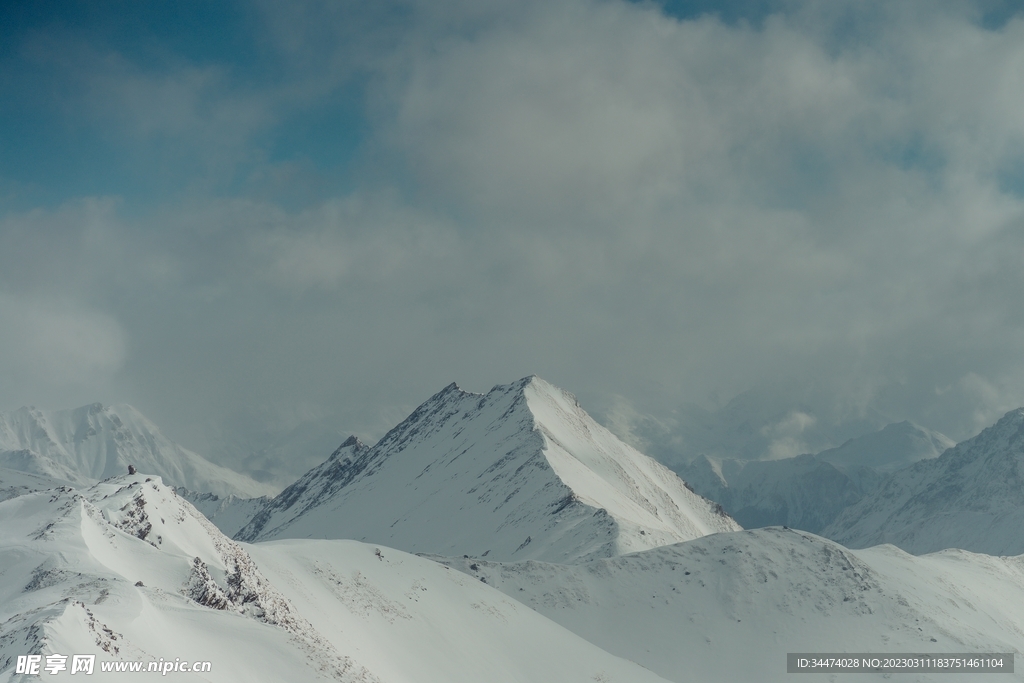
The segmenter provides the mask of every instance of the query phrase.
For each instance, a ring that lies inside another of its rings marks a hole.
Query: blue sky
[[[7,205],[26,209],[37,204],[53,206],[74,197],[115,195],[131,199],[131,205],[145,205],[180,196],[194,187],[196,176],[210,174],[200,150],[181,148],[181,141],[190,131],[183,128],[131,130],[130,121],[88,103],[104,85],[92,80],[98,72],[112,78],[154,79],[191,70],[197,78],[205,71],[211,80],[209,88],[181,94],[197,98],[195,115],[201,117],[224,91],[257,98],[268,89],[287,87],[291,69],[274,50],[263,45],[264,32],[255,11],[241,3],[62,3],[16,3],[7,6],[2,36],[4,133],[2,140],[2,175],[8,187]],[[350,164],[365,130],[364,105],[357,77],[295,105],[272,107],[258,126],[246,132],[247,153],[203,180],[208,193],[229,195],[243,190],[245,172],[259,160],[304,163],[338,181]]]
[[[0,57],[3,61],[3,93],[4,129],[0,159],[8,207],[53,206],[74,197],[108,195],[130,197],[133,205],[162,201],[194,188],[195,176],[205,173],[203,161],[193,150],[180,150],[178,136],[172,131],[153,131],[143,136],[134,135],[110,112],[84,112],[82,100],[88,98],[90,68],[116,68],[109,59],[138,76],[156,77],[184,69],[216,70],[216,89],[254,96],[309,78],[310,63],[293,62],[286,50],[276,49],[260,8],[244,3],[62,2],[50,3],[14,2],[5,6],[5,20],[0,30]],[[349,171],[357,165],[361,144],[371,132],[365,85],[371,74],[354,59],[349,72],[297,102],[267,104],[266,118],[246,138],[249,155],[221,169],[203,186],[212,193],[228,195],[246,192],[245,176],[259,162],[293,163],[318,176],[335,191],[354,187]],[[659,5],[666,16],[685,21],[711,16],[729,25],[760,25],[769,17],[790,14],[800,4],[760,0],[725,2],[672,0]],[[998,29],[1013,15],[1011,2],[988,2],[973,8],[977,23]],[[859,20],[880,12],[848,9],[833,27],[845,41],[856,29]],[[325,198],[326,189],[289,198],[299,202]],[[408,10],[394,3],[389,11],[399,18]],[[912,145],[903,158],[914,158],[918,151]],[[1015,183],[1018,169],[1012,168],[1010,183]]]
[[[1024,401],[1024,315],[1017,299],[1024,283],[1024,17],[1013,2],[625,2],[618,0],[523,2],[251,2],[226,3],[5,3],[0,29],[0,320],[0,408],[73,406],[93,401],[133,403],[183,443],[237,468],[290,476],[309,463],[261,463],[245,450],[307,424],[328,425],[372,441],[424,398],[453,380],[476,392],[534,372],[578,394],[584,406],[651,451],[685,450],[693,410],[716,410],[741,392],[753,391],[780,408],[763,416],[765,435],[777,424],[812,425],[785,440],[808,450],[848,435],[849,425],[909,419],[962,439]]]

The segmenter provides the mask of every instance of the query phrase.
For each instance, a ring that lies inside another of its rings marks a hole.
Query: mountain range
[[[210,662],[210,672],[172,674],[177,681],[337,681],[342,683],[571,681],[578,682],[660,683],[665,680],[636,664],[610,654],[479,581],[431,561],[393,550],[349,541],[290,541],[252,546],[232,542],[157,477],[124,474],[80,490],[65,487],[23,495],[0,503],[0,660],[0,682],[38,680],[15,672],[19,655],[58,655],[95,654],[93,681],[125,681],[125,671],[102,671],[102,667],[177,663]],[[69,669],[57,674],[42,673],[43,680],[79,680]]]
[[[786,673],[786,652],[963,653],[1022,652],[1021,602],[1024,598],[1024,557],[991,557],[954,549],[918,558],[889,545],[852,551],[830,540],[801,531],[774,527],[714,535],[619,557],[592,560],[571,565],[536,562],[503,563],[469,558],[433,558],[492,586],[611,653],[636,662],[672,681],[792,681],[795,675]],[[808,675],[808,680],[896,681],[1023,680],[1019,667],[1015,674],[982,676],[912,673]]]
[[[673,468],[703,454],[716,461],[731,459],[743,461],[780,459],[832,448],[849,440],[881,429],[894,420],[872,408],[851,411],[849,406],[836,404],[830,397],[812,386],[785,384],[756,387],[740,393],[718,407],[684,404],[666,413],[658,406],[647,406],[660,417],[632,413],[610,415],[622,433],[629,433],[632,440],[643,446],[644,452]]]
[[[697,492],[717,502],[745,528],[784,525],[821,534],[845,509],[872,492],[885,475],[915,462],[935,458],[954,443],[940,433],[905,421],[887,425],[881,430],[848,440],[840,446],[817,453],[772,460],[713,459],[705,455],[675,469]]]
[[[920,461],[936,458],[956,443],[941,433],[926,428],[909,421],[888,424],[880,430],[847,440],[839,447],[822,451],[816,455],[817,459],[844,468],[865,467],[884,474],[890,473]]]
[[[871,495],[846,510],[822,533],[850,547],[864,547],[890,542],[916,555],[947,548],[958,548],[994,555],[1016,555],[1024,553],[1024,536],[1019,532],[1024,525],[1024,407],[1009,412],[988,429],[948,450],[937,458],[921,461],[888,476]]]
[[[181,448],[144,446],[160,432],[120,407],[97,406],[0,423],[6,467],[0,473],[0,681],[38,680],[15,671],[20,656],[96,654],[95,680],[123,680],[115,665],[209,661],[211,672],[173,674],[183,680],[228,681],[451,682],[616,681],[787,681],[786,652],[1024,652],[1019,604],[1024,600],[1024,557],[1000,557],[954,549],[916,557],[890,544],[855,550],[810,532],[776,526],[744,531],[719,505],[696,494],[675,473],[621,442],[587,415],[572,395],[534,376],[475,395],[451,385],[429,399],[372,447],[351,436],[323,462],[273,498],[239,490],[235,478],[215,486],[219,470],[198,467],[189,487],[182,483]],[[1024,410],[1020,408],[977,436],[933,457],[943,442],[899,423],[861,441],[873,450],[858,459],[854,441],[825,453],[737,466],[708,458],[695,470],[729,490],[753,490],[765,502],[800,481],[812,488],[834,472],[867,486],[870,477],[852,464],[876,456],[868,471],[878,487],[840,513],[825,533],[850,536],[847,545],[894,543],[916,553],[970,542],[969,532],[998,552],[1012,552],[1023,510]],[[924,459],[886,474],[880,470],[923,454]],[[890,673],[859,674],[858,681],[890,680]],[[914,681],[947,681],[945,675],[917,673]],[[821,501],[808,493],[802,519]],[[985,680],[1024,680],[1022,673],[1006,673]],[[159,466],[178,476],[172,480],[144,468]]]
[[[48,411],[27,407],[0,415],[0,469],[37,475],[64,483],[86,485],[126,472],[130,464],[140,471],[161,476],[171,485],[183,486],[193,491],[208,492],[226,496],[255,497],[276,493],[276,488],[255,481],[249,477],[212,463],[168,439],[157,427],[137,410],[129,405],[106,406],[96,403],[72,410]],[[13,476],[0,473],[0,486]]]
[[[845,508],[857,502],[882,478],[868,468],[855,468],[851,472],[807,454],[786,459],[763,461],[728,460],[716,462],[704,456],[677,470],[697,492],[717,502],[745,528],[772,526],[789,526],[819,534]]]
[[[159,478],[139,474],[117,476],[80,491],[66,487],[19,496],[0,505],[0,682],[33,680],[14,673],[18,656],[93,653],[97,656],[95,681],[120,681],[124,674],[101,666],[208,661],[212,669],[199,675],[174,673],[183,680],[230,681],[329,680],[343,683],[592,681],[637,683],[759,680],[787,682],[786,651],[1015,652],[1024,647],[1017,606],[1024,598],[1024,558],[998,558],[955,550],[917,558],[888,545],[855,552],[813,534],[777,528],[719,533],[621,556],[566,564],[535,561],[497,562],[479,558],[419,557],[380,545],[347,540],[291,539],[253,544],[232,542]],[[861,674],[857,680],[884,681],[891,674]],[[917,674],[913,681],[946,681],[941,675]],[[990,679],[1022,680],[1020,673]],[[461,519],[448,526],[456,534]]]

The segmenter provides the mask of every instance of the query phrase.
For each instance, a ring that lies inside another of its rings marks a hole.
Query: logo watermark
[[[80,654],[64,655],[55,653],[48,655],[21,655],[17,656],[15,673],[29,675],[55,674],[62,673],[92,675],[97,667],[97,659],[95,654],[84,655]],[[183,661],[179,658],[168,660],[161,659],[147,662],[115,660],[100,661],[98,667],[101,672],[157,673],[164,675],[171,673],[204,673],[212,671],[212,663],[208,661]]]
[[[904,653],[892,654],[870,653],[787,653],[787,673],[965,673],[970,674],[993,673],[1014,673],[1014,653]]]

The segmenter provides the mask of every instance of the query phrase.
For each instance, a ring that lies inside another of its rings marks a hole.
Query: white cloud
[[[992,424],[1007,412],[1024,405],[1024,394],[1019,381],[1021,377],[1004,378],[1000,381],[993,381],[972,372],[963,376],[958,383],[960,389],[963,393],[961,400],[962,408],[970,410],[969,418],[974,432],[978,432]]]
[[[561,1],[491,3],[318,3],[268,7],[284,23],[269,31],[294,82],[241,85],[227,66],[179,62],[154,70],[90,52],[79,75],[90,111],[128,139],[170,141],[217,169],[261,157],[256,137],[278,135],[282,112],[299,111],[355,71],[365,78],[368,136],[349,183],[295,208],[267,198],[189,194],[190,201],[96,200],[6,217],[0,225],[0,284],[12,319],[42,300],[48,317],[28,325],[33,331],[67,326],[86,340],[81,363],[97,376],[124,373],[184,424],[253,405],[266,412],[302,402],[337,409],[343,423],[380,426],[452,379],[478,391],[535,371],[575,392],[586,406],[617,392],[620,428],[646,421],[668,449],[686,441],[673,430],[672,408],[716,392],[725,397],[783,380],[810,388],[794,403],[817,423],[788,422],[764,437],[775,456],[821,442],[874,406],[894,419],[910,418],[957,438],[1015,398],[1011,379],[1021,377],[1024,203],[1011,171],[1024,167],[1024,20],[986,29],[954,3],[789,3],[762,22],[680,21],[664,15],[654,3]],[[304,182],[297,164],[256,170],[281,185]],[[29,354],[38,332],[5,342]]]
[[[979,335],[1024,279],[1009,264],[988,264],[1002,275],[972,297],[981,253],[1017,230],[1024,215],[1022,199],[999,184],[998,170],[1024,159],[1019,93],[1024,92],[1024,22],[1016,18],[997,30],[982,28],[955,5],[896,8],[846,6],[846,12],[876,14],[860,33],[838,41],[833,17],[802,10],[770,17],[762,25],[724,24],[710,17],[680,23],[647,4],[568,2],[523,4],[499,22],[412,42],[405,68],[393,71],[382,137],[413,169],[433,205],[455,205],[475,230],[501,233],[496,244],[538,245],[519,267],[560,273],[563,286],[590,284],[604,316],[630,330],[657,321],[644,335],[666,335],[687,354],[674,358],[657,341],[647,345],[643,379],[678,383],[679,395],[720,385],[734,392],[777,374],[825,373],[841,392],[846,382],[875,384],[928,356],[963,346],[963,333],[944,332],[941,321],[959,319],[979,348],[990,344]]]
[[[402,207],[390,196],[365,197],[354,195],[341,200],[329,201],[295,215],[279,215],[272,227],[256,231],[252,236],[252,251],[257,259],[269,262],[268,277],[274,282],[301,290],[309,288],[336,289],[346,283],[386,285],[420,277],[442,263],[451,266],[458,261],[463,248],[450,226],[425,213]]]
[[[0,293],[0,350],[0,373],[5,379],[4,395],[7,402],[20,392],[22,402],[63,395],[78,396],[107,389],[116,373],[122,368],[126,355],[126,336],[122,327],[113,317],[74,303],[28,299]]]
[[[801,437],[807,430],[815,426],[818,418],[805,412],[794,410],[776,423],[765,426],[759,431],[770,440],[766,454],[766,459],[778,459],[789,458],[808,452],[812,450]]]

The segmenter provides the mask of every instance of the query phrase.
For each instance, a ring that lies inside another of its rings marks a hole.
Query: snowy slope
[[[1024,407],[1008,413],[994,425],[933,459],[922,461],[888,476],[874,493],[842,513],[822,534],[852,547],[864,547],[881,543],[891,543],[917,555],[946,548],[959,548],[996,555],[1013,555],[1024,553],[1024,476]]]
[[[35,474],[18,470],[0,467],[0,501],[5,500],[29,493],[45,490],[61,486],[69,486],[73,485],[71,481],[57,478],[51,476]]]
[[[265,574],[324,637],[359,653],[360,660],[384,681],[430,682],[467,681],[491,683],[553,681],[646,683],[665,680],[631,662],[615,657],[474,578],[422,558],[395,550],[349,541],[322,541],[293,539],[245,546]]]
[[[261,506],[243,529],[233,536],[243,540],[253,540],[264,529],[289,522],[329,500],[348,484],[358,463],[363,463],[370,449],[356,437],[351,436],[338,447],[325,462],[313,468],[274,498]]]
[[[0,682],[24,679],[13,672],[16,658],[25,654],[96,654],[98,659],[92,680],[124,680],[124,673],[101,673],[101,662],[211,661],[209,673],[173,673],[176,681],[307,681],[448,683],[455,682],[609,681],[655,683],[662,680],[630,662],[614,657],[478,581],[422,558],[352,542],[292,541],[255,548],[233,543],[158,478],[124,475],[80,491],[68,488],[28,494],[0,503],[0,657]],[[68,671],[45,680],[78,680]]]
[[[348,538],[371,541],[414,552],[565,561],[616,555],[739,528],[718,507],[690,491],[674,473],[624,444],[584,413],[573,396],[533,376],[509,385],[496,387],[486,395],[466,393],[453,384],[432,397],[370,449],[352,438],[327,461],[280,494],[236,536],[244,541],[284,538]]]
[[[158,475],[172,485],[185,486],[189,490],[244,497],[255,497],[275,493],[274,489],[236,472],[213,464],[166,438],[156,426],[135,409],[126,405],[109,407],[93,404],[73,410],[48,412],[29,407],[0,415],[0,467],[51,477],[84,485],[126,472],[129,464],[135,465],[138,471]]]
[[[373,681],[362,667],[327,644],[264,579],[243,550],[229,540],[157,478],[124,475],[96,485],[83,492],[68,488],[28,494],[0,504],[0,647],[0,681],[10,680],[16,656],[29,653],[96,654],[103,660],[151,661],[176,658],[214,662],[213,676],[184,675],[182,680],[287,680],[292,676],[315,681],[318,668],[349,673],[334,680]],[[123,674],[95,672],[96,678],[114,680]]]
[[[915,558],[889,545],[852,552],[829,540],[802,532],[777,527],[710,536],[620,557],[567,565],[533,562],[496,563],[481,559],[441,560],[520,601],[613,654],[636,662],[677,683],[712,681],[793,681],[786,671],[786,652],[1021,652],[1024,647],[1024,558],[998,558],[955,551]],[[948,675],[903,674],[899,676],[858,674],[855,680],[953,681]],[[990,681],[1024,680],[1018,664],[1016,675],[984,675]],[[834,680],[823,675],[807,680]]]
[[[69,458],[55,458],[47,456],[26,448],[7,450],[5,446],[18,444],[7,439],[6,443],[0,441],[0,468],[10,472],[20,472],[34,476],[41,480],[47,480],[55,482],[71,482],[78,484],[93,483],[95,479],[83,476],[74,465],[68,462]],[[50,487],[62,485],[55,483]]]

